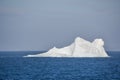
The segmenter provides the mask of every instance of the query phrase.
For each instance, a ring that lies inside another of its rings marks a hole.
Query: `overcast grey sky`
[[[83,38],[91,41],[95,39],[96,38],[102,38],[105,42],[105,46],[106,50],[120,50],[120,4],[120,0],[0,0],[0,50],[4,51],[5,50],[47,50],[53,47],[53,46],[60,47],[66,46],[72,43],[73,42],[75,37],[79,36]]]

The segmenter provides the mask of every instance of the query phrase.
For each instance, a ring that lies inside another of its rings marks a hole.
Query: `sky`
[[[119,38],[120,32],[120,0],[0,0],[0,51],[37,51],[48,50],[53,47],[55,46],[59,48],[66,46],[67,46],[73,42],[75,38],[79,36],[80,37],[90,41],[92,41],[96,38],[101,38],[105,41],[105,45],[104,46],[106,50],[111,51],[120,51],[120,36]]]

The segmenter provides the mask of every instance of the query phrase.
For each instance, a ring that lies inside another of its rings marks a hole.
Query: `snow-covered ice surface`
[[[57,48],[55,47],[51,49],[47,52],[46,53],[42,53],[34,55],[28,55],[24,57],[109,57],[106,52],[103,46],[104,46],[104,41],[101,39],[96,39],[92,42],[90,42],[79,37],[77,37],[71,45],[63,48]]]

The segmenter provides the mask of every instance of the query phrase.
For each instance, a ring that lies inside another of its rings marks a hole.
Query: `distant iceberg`
[[[101,39],[96,39],[92,42],[90,42],[79,37],[77,37],[71,45],[63,48],[57,48],[55,47],[51,49],[47,52],[46,53],[42,53],[34,55],[28,55],[24,57],[109,57],[105,51],[104,47],[103,47],[104,45],[104,41]]]

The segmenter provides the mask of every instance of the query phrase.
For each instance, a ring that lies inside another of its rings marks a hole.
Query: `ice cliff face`
[[[59,49],[55,47],[49,50],[48,52],[35,55],[28,55],[25,57],[108,57],[107,53],[105,51],[103,45],[104,47],[104,41],[101,39],[96,39],[92,42],[87,41],[79,37],[77,37],[73,43],[69,46],[63,48],[59,48]]]

